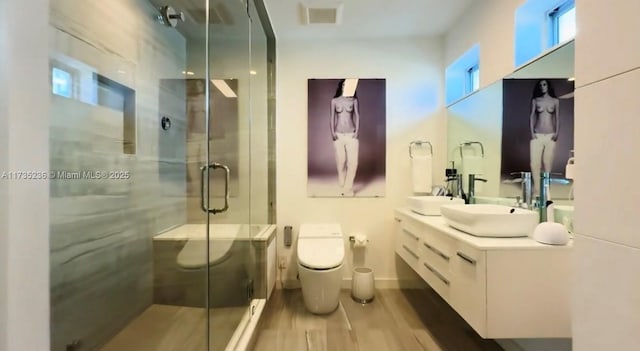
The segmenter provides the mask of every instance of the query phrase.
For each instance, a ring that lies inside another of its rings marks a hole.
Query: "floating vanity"
[[[450,227],[442,217],[429,217],[416,214],[408,208],[395,209],[396,231],[396,253],[484,338],[571,338],[570,283],[570,263],[571,244],[564,246],[553,246],[541,244],[527,237],[507,238],[476,237]]]

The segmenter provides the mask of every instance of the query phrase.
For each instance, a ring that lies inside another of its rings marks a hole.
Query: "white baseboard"
[[[539,338],[535,339],[502,339],[496,340],[501,347],[506,351],[572,351],[572,340],[565,338],[557,338],[553,339],[545,338]]]
[[[375,280],[374,285],[376,289],[419,289],[424,287],[424,283],[420,281],[412,279],[401,280],[396,278],[379,278]],[[342,282],[342,289],[352,289],[352,278],[344,278]]]
[[[426,285],[423,281],[414,279],[402,279],[402,280],[394,278],[377,278],[374,283],[376,289],[420,289],[425,288]],[[278,284],[280,288],[287,289],[296,289],[300,288],[300,284],[299,280],[295,279],[286,279],[280,284]],[[341,287],[343,289],[352,289],[352,278],[345,278],[342,280]]]

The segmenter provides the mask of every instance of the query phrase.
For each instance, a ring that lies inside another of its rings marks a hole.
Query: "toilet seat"
[[[344,257],[344,243],[342,238],[300,238],[298,245],[298,260],[301,265],[307,268],[315,270],[323,270],[332,269],[341,265]]]
[[[342,231],[340,225],[336,223],[305,223],[301,225],[298,240],[297,252],[299,264],[309,269],[316,270],[325,270],[332,269],[341,265],[344,258],[344,244]]]

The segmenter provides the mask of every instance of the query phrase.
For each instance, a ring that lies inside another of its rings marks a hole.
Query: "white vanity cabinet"
[[[571,336],[570,303],[570,260],[571,246],[551,246],[540,244],[529,238],[481,238],[464,233],[446,225],[443,218],[422,216],[404,208],[395,210],[396,230],[396,253],[484,338],[566,338]]]
[[[496,338],[491,336],[486,336],[487,298],[487,261],[488,252],[476,249],[459,241],[457,244],[451,266],[453,284],[450,304],[481,336],[485,337]]]

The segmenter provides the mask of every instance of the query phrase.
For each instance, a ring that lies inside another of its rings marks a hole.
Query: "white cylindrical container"
[[[371,302],[374,298],[374,277],[372,269],[363,267],[358,267],[353,270],[352,287],[352,298],[356,301],[365,304]]]

